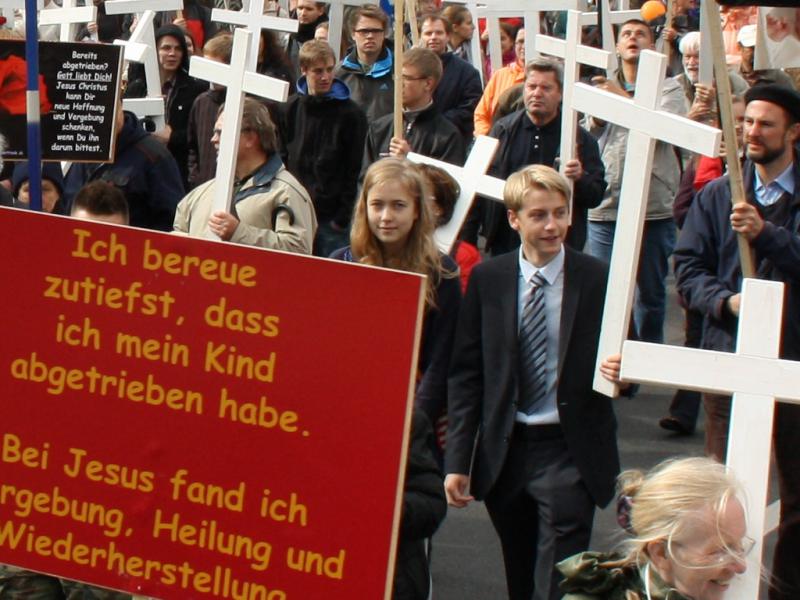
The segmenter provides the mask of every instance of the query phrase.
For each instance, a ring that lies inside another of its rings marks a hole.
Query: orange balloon
[[[666,13],[666,7],[660,0],[649,0],[642,5],[640,10],[643,20],[650,22],[662,16]]]

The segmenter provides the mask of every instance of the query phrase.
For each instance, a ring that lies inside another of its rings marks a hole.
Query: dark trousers
[[[777,542],[775,550],[769,593],[770,600],[797,600],[800,596],[800,524],[800,405],[778,403],[775,412],[773,435],[773,445],[778,474],[781,511]],[[731,408],[730,396],[704,394],[703,399],[706,415],[706,453],[719,461],[724,461],[726,456],[728,431]]]
[[[695,429],[699,412],[701,400],[700,392],[689,390],[678,390],[673,397],[669,410],[669,415],[676,419],[689,430]],[[690,348],[699,348],[702,340],[703,314],[698,311],[687,309],[684,312],[685,337],[684,346]]]
[[[528,426],[516,425],[506,462],[498,480],[484,501],[501,542],[510,600],[559,600],[563,595],[557,587],[561,577],[553,567],[556,563],[576,553],[586,550],[589,544],[595,505],[570,456],[559,426]]]

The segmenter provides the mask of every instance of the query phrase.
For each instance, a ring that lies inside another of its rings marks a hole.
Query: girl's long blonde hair
[[[443,271],[439,252],[433,239],[434,220],[425,200],[428,194],[427,185],[423,178],[408,160],[394,158],[384,158],[372,164],[366,173],[361,193],[355,207],[351,235],[351,251],[355,259],[362,264],[391,268],[426,275],[426,308],[435,307],[435,291],[440,278],[447,275]],[[371,232],[368,221],[367,200],[370,191],[374,186],[383,184],[390,181],[398,182],[412,197],[417,211],[417,217],[410,231],[403,251],[399,257],[388,258],[383,250],[382,245]]]

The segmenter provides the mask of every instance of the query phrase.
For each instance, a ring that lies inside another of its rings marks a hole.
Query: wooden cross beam
[[[597,357],[605,357],[619,353],[627,336],[647,204],[655,145],[657,140],[709,156],[717,156],[722,135],[719,130],[658,109],[666,68],[666,56],[647,50],[641,53],[634,98],[628,98],[581,83],[575,83],[572,100],[573,109],[629,130],[614,241],[611,255],[609,281],[603,316],[603,323]],[[601,376],[599,370],[601,359],[597,360],[594,389],[609,396],[616,396],[618,387]]]
[[[328,37],[328,43],[333,48],[337,63],[340,59],[340,53],[342,34],[344,24],[344,6],[360,6],[366,2],[355,0],[318,0],[322,2],[329,4],[328,15],[329,20]],[[374,1],[368,3],[377,4]]]
[[[155,38],[153,21],[156,13],[152,10],[146,10],[142,15],[138,17],[137,24],[128,40],[114,40],[114,44],[124,46],[124,59],[129,62],[141,63],[144,67],[147,92],[145,98],[123,99],[123,108],[136,114],[140,118],[151,117],[155,123],[157,128],[161,129],[165,127],[164,106],[159,71],[158,60],[155,48]]]
[[[62,8],[58,8],[39,11],[38,16],[40,25],[60,25],[60,33],[59,38],[61,42],[71,42],[75,41],[78,31],[78,24],[83,24],[96,21],[97,7],[93,4],[85,6],[77,6],[75,0],[63,0]]]
[[[585,11],[587,7],[587,0],[486,0],[486,6],[478,7],[478,15],[487,18],[487,30],[489,34],[489,51],[491,67],[493,72],[502,68],[502,50],[500,44],[500,29],[499,22],[500,18],[517,17],[523,16],[526,33],[526,61],[532,60],[535,56],[535,46],[532,40],[534,36],[540,32],[540,12],[547,11],[579,10]]]
[[[569,10],[567,20],[566,40],[540,34],[536,34],[534,44],[537,52],[554,56],[564,59],[562,94],[561,138],[560,143],[560,170],[563,175],[567,163],[575,157],[578,122],[578,113],[573,107],[572,99],[574,84],[580,80],[580,65],[585,64],[606,70],[610,68],[612,53],[581,44],[581,15],[579,11]],[[575,186],[573,180],[567,178],[571,192]],[[571,204],[569,217],[572,218],[573,212]]]
[[[756,541],[746,573],[732,582],[728,596],[740,600],[758,600],[764,536],[777,526],[777,502],[768,508],[768,482],[775,401],[800,402],[800,362],[778,359],[782,325],[783,283],[751,279],[744,279],[736,351],[729,353],[628,341],[623,344],[621,379],[670,387],[733,395],[727,455],[727,463],[745,487],[748,504],[747,535]]]
[[[233,186],[245,93],[284,102],[288,96],[289,88],[288,82],[259,74],[245,66],[252,62],[249,55],[252,51],[251,37],[254,33],[244,28],[237,28],[234,34],[230,66],[195,56],[191,58],[189,71],[191,76],[227,87],[224,114],[225,125],[221,134],[214,191],[213,210],[230,212],[233,193]]]
[[[299,25],[298,20],[264,15],[264,0],[250,0],[247,8],[240,11],[214,8],[210,16],[213,21],[242,26],[253,32],[251,43],[250,62],[246,68],[255,72],[257,67],[258,55],[260,47],[260,33],[262,29],[266,29],[294,33],[298,31]]]
[[[434,238],[442,253],[449,253],[463,225],[476,194],[486,192],[497,194],[497,184],[491,181],[487,181],[486,173],[490,167],[499,144],[499,140],[486,136],[478,136],[463,167],[458,166],[411,152],[407,158],[413,162],[434,165],[444,170],[459,183],[460,193],[452,217],[448,223],[436,229]],[[502,190],[500,190],[500,198],[502,201]]]
[[[110,15],[115,14],[135,14],[140,18],[145,11],[150,10],[157,12],[171,10],[183,10],[183,0],[106,0],[105,5],[106,14]]]

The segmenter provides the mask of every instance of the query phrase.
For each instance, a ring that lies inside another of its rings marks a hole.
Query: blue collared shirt
[[[524,307],[530,298],[533,288],[531,281],[536,273],[540,273],[549,284],[543,288],[545,302],[547,337],[546,378],[546,389],[544,408],[531,415],[520,412],[516,412],[516,421],[530,425],[551,424],[559,423],[557,404],[557,386],[559,339],[563,284],[563,273],[565,252],[563,244],[558,254],[548,263],[539,269],[525,258],[521,246],[519,252],[518,313],[517,327],[519,328]]]
[[[765,207],[775,204],[785,192],[793,196],[795,189],[794,175],[793,173],[794,163],[791,163],[780,175],[771,182],[765,186],[759,177],[758,170],[755,171],[754,190],[755,200]]]

